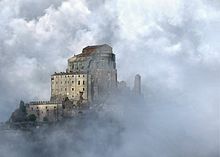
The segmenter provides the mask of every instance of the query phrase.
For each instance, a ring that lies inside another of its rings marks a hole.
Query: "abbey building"
[[[116,68],[115,55],[112,51],[111,47],[107,45],[98,45],[94,46],[89,46],[84,48],[81,53],[72,57],[68,59],[68,64],[67,68],[65,72],[54,73],[51,77],[51,101],[62,101],[66,98],[75,102],[81,101],[83,103],[97,101],[102,98],[117,87],[117,72]]]
[[[51,75],[51,96],[50,101],[37,101],[31,102],[24,104],[24,102],[20,103],[20,108],[15,111],[12,115],[10,119],[11,122],[17,122],[30,121],[45,122],[45,121],[50,122],[59,121],[64,118],[72,117],[84,112],[90,108],[92,104],[98,104],[103,103],[112,92],[118,91],[122,91],[128,88],[125,81],[118,82],[117,77],[116,60],[115,55],[112,51],[112,47],[108,45],[104,44],[105,45],[86,46],[82,51],[82,52],[68,59],[68,64],[65,72],[56,72]],[[136,74],[134,85],[133,92],[140,96],[141,93],[141,76]]]

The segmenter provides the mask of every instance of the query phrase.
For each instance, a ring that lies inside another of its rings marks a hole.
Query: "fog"
[[[220,4],[218,0],[195,0],[191,1],[177,0],[112,0],[108,1],[102,0],[87,1],[83,0],[36,0],[16,0],[12,1],[6,0],[0,0],[0,7],[0,86],[0,121],[6,121],[21,99],[27,102],[34,100],[48,100],[50,96],[50,75],[56,71],[65,71],[68,57],[81,52],[82,48],[88,45],[107,43],[112,46],[117,59],[118,79],[124,80],[132,87],[134,76],[138,72],[142,77],[142,93],[145,100],[140,100],[133,97],[129,93],[119,94],[108,100],[106,104],[101,110],[87,116],[90,118],[75,119],[53,129],[51,128],[40,129],[33,134],[23,132],[9,133],[1,132],[0,151],[1,156],[11,157],[16,156],[97,156],[166,156],[219,157],[219,138],[220,66],[219,39],[220,29]]]

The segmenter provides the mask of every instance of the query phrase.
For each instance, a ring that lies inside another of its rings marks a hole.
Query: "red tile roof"
[[[97,45],[93,46],[88,46],[84,48],[83,49],[81,54],[75,55],[78,57],[84,57],[89,56],[98,48],[102,47],[104,45]]]

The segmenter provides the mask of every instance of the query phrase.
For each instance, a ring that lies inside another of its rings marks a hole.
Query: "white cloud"
[[[49,99],[50,94],[50,75],[55,71],[65,71],[67,58],[74,54],[79,53],[84,46],[95,44],[107,43],[111,45],[116,53],[119,79],[127,80],[130,84],[133,83],[133,75],[139,72],[142,76],[143,86],[147,101],[159,105],[169,105],[171,101],[184,106],[183,110],[193,109],[188,115],[195,120],[202,113],[211,120],[216,120],[217,114],[216,108],[219,101],[220,81],[220,54],[219,37],[220,20],[219,2],[214,0],[210,1],[200,0],[191,1],[179,0],[113,0],[109,1],[101,0],[88,1],[82,0],[16,0],[12,1],[6,0],[0,1],[0,74],[1,78],[0,83],[0,88],[3,89],[0,93],[0,120],[6,120],[21,98],[27,101],[34,99]],[[217,123],[209,124],[206,120],[203,124],[212,127]],[[160,114],[170,114],[163,112],[161,108]],[[194,112],[194,108],[199,112]],[[160,119],[156,122],[159,123]]]

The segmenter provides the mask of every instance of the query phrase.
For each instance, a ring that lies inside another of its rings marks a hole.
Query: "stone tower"
[[[135,77],[133,91],[136,95],[141,95],[141,77],[138,73]]]
[[[51,78],[51,94],[51,100],[59,100],[68,97],[69,99],[78,100],[80,99],[80,94],[83,92],[82,96],[84,100],[91,101],[91,102],[95,101],[104,100],[117,86],[117,73],[115,55],[112,51],[112,47],[106,44],[102,45],[88,46],[84,48],[81,53],[72,57],[68,59],[68,64],[66,72],[60,73],[55,73]]]

